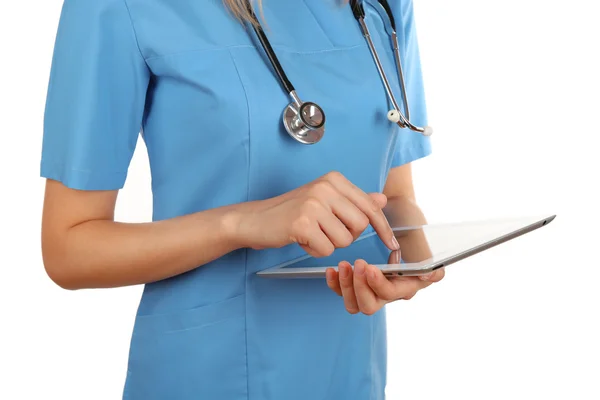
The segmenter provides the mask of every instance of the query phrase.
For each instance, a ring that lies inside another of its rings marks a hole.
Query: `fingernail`
[[[419,278],[422,280],[428,280],[433,276],[433,272],[432,272],[430,273],[429,273],[425,275],[420,276]]]
[[[364,265],[361,263],[357,263],[355,266],[354,270],[355,274],[360,276],[364,275],[365,271]]]
[[[375,280],[377,276],[376,272],[377,272],[374,268],[370,268],[368,275],[371,280]]]
[[[396,250],[393,254],[392,259],[392,263],[397,264],[401,263],[400,262],[400,253],[397,251]]]
[[[326,272],[326,280],[331,282],[332,280],[333,282],[333,273],[332,271],[328,269]]]
[[[392,238],[392,242],[395,250],[401,249],[400,248],[400,246],[395,236],[395,234]]]
[[[347,268],[344,268],[340,267],[339,270],[339,274],[342,279],[347,278],[349,274]]]

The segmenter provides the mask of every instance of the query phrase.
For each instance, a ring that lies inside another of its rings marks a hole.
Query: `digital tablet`
[[[548,224],[554,219],[555,215],[541,217],[529,217],[414,226],[398,227],[392,228],[400,246],[400,251],[390,251],[373,231],[356,239],[349,247],[336,249],[331,256],[318,258],[307,255],[258,272],[259,276],[267,278],[313,278],[324,277],[328,268],[336,269],[340,261],[347,261],[352,265],[356,259],[362,259],[379,268],[388,276],[414,276],[423,275],[481,252],[533,231]]]

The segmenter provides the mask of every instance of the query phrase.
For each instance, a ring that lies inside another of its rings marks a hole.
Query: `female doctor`
[[[103,288],[145,284],[133,332],[123,398],[134,400],[173,399],[207,399],[230,400],[383,399],[386,375],[385,303],[409,297],[444,276],[441,270],[428,277],[388,279],[361,254],[329,271],[325,280],[270,280],[255,276],[257,272],[307,253],[324,257],[372,228],[391,250],[399,246],[381,209],[393,199],[397,213],[425,221],[415,202],[410,163],[430,153],[428,136],[400,126],[385,115],[393,107],[367,40],[371,40],[396,98],[402,87],[390,38],[390,16],[394,18],[412,123],[425,125],[425,105],[411,0],[393,0],[387,10],[374,0],[341,4],[333,0],[264,1],[249,9],[244,0],[65,0],[57,36],[46,104],[41,173],[47,180],[44,208],[42,244],[45,269],[54,282],[66,289]],[[153,223],[121,223],[113,220],[118,190],[123,187],[141,126],[152,172]],[[371,33],[365,36],[360,24],[365,23]],[[410,248],[403,249],[402,258],[410,257]]]

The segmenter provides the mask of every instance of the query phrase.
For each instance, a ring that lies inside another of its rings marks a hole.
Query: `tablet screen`
[[[331,256],[320,258],[315,258],[307,256],[294,260],[279,267],[282,268],[302,268],[330,266],[335,267],[342,261],[347,261],[352,264],[358,259],[363,259],[370,264],[376,265],[421,264],[425,266],[430,264],[486,244],[542,221],[545,218],[535,217],[524,218],[506,219],[446,224],[436,224],[413,227],[397,227],[393,229],[400,246],[400,261],[397,252],[392,252],[388,249],[374,232],[365,235],[346,248],[336,249]]]

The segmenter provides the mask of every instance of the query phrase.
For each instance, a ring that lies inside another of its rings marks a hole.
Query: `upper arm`
[[[66,235],[70,227],[95,219],[112,219],[118,189],[123,187],[129,165],[140,131],[150,73],[139,50],[127,9],[123,0],[65,0],[62,11],[55,43],[46,102],[40,175],[47,179],[42,225],[42,247],[45,260],[63,252]]]
[[[398,167],[392,168],[389,173],[385,184],[383,192],[388,199],[397,198],[405,198],[415,201],[415,193],[412,172],[412,167],[410,163]]]
[[[41,242],[43,262],[48,273],[52,278],[61,270],[68,251],[68,237],[70,229],[85,222],[95,220],[113,220],[116,200],[118,191],[114,190],[108,191],[83,191],[70,188],[58,181],[47,179],[46,184],[42,217],[42,229]]]
[[[93,220],[113,220],[115,207],[118,191],[114,190],[108,191],[83,191],[70,188],[58,181],[47,179],[46,184],[44,198],[42,218],[42,232],[43,238],[52,238],[69,229],[82,223]]]

